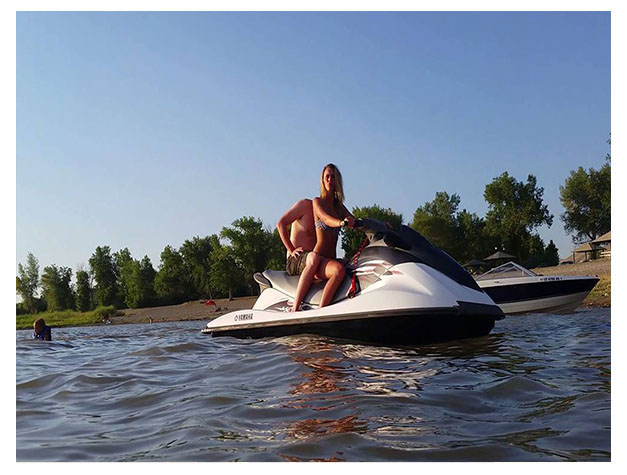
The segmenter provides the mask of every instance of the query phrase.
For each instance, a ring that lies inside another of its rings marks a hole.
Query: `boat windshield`
[[[510,262],[503,264],[484,273],[476,278],[477,281],[482,280],[503,279],[525,277],[532,277],[538,275],[520,265],[510,261]]]

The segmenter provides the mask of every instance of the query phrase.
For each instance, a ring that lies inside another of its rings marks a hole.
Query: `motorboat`
[[[215,336],[230,336],[244,338],[273,337],[300,334],[313,334],[358,341],[389,344],[416,344],[487,335],[493,328],[496,320],[504,318],[503,312],[477,284],[461,265],[414,230],[404,225],[397,233],[381,222],[370,218],[356,221],[356,226],[366,234],[369,243],[353,259],[347,270],[347,276],[338,289],[330,305],[319,307],[325,282],[314,283],[304,299],[302,312],[290,312],[299,278],[280,271],[267,270],[253,275],[262,292],[251,309],[234,311],[211,320],[201,332]]]
[[[512,314],[539,312],[564,313],[570,313],[580,305],[599,280],[597,276],[566,276],[554,275],[546,276],[537,274],[514,262],[510,261],[486,272],[475,278],[478,284],[507,315]]]

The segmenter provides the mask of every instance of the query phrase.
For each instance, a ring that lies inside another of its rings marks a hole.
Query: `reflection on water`
[[[280,342],[286,346],[288,355],[303,368],[299,380],[294,382],[289,392],[293,397],[283,405],[295,409],[309,409],[316,411],[340,412],[337,418],[313,417],[287,422],[280,430],[284,432],[287,438],[303,440],[312,437],[350,432],[367,432],[367,427],[364,421],[359,419],[355,399],[350,394],[350,379],[344,367],[346,357],[336,350],[336,346],[326,341],[310,337],[302,338],[283,338]],[[335,457],[327,460],[342,460]],[[292,460],[288,456],[285,460]],[[350,414],[341,415],[346,412]]]
[[[98,327],[94,328],[57,329],[54,342],[33,342],[28,332],[16,332],[17,460],[172,461],[315,461],[557,460],[610,460],[610,315],[608,310],[589,310],[566,316],[532,315],[503,320],[488,337],[417,347],[382,347],[312,336],[257,340],[215,339],[199,334],[199,322]]]

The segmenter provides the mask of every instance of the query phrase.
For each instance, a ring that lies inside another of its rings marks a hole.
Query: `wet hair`
[[[36,332],[41,331],[46,327],[45,322],[43,318],[39,318],[34,322],[33,327]]]
[[[323,168],[320,180],[320,186],[321,190],[320,194],[321,198],[326,198],[327,192],[324,186],[324,175],[325,171],[329,168],[333,170],[335,175],[335,184],[334,203],[336,207],[341,208],[344,201],[343,182],[341,173],[335,164],[329,163],[323,167]]]

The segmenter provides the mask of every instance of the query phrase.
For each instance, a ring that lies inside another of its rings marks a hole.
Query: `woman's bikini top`
[[[322,220],[319,219],[315,221],[315,227],[324,231],[332,231],[338,234],[339,234],[341,228],[337,227],[332,227],[325,224]]]

